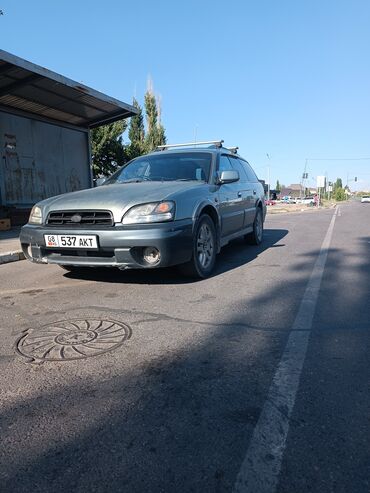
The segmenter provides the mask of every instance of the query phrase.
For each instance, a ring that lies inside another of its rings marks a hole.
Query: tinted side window
[[[239,159],[239,161],[243,167],[248,178],[248,181],[253,182],[258,182],[258,179],[255,173],[249,164],[249,163],[243,160]]]
[[[249,180],[246,172],[240,161],[237,158],[233,157],[230,156],[229,158],[232,164],[233,168],[239,172],[240,177],[240,181],[243,183],[249,182],[251,180]]]
[[[220,174],[222,171],[229,171],[234,169],[231,165],[231,164],[227,156],[225,155],[221,155],[220,157],[219,166],[219,170]]]

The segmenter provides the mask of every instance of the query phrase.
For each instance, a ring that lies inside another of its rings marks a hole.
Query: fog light
[[[151,265],[154,265],[158,263],[160,259],[160,254],[159,250],[154,247],[146,247],[143,252],[143,257],[146,262]]]

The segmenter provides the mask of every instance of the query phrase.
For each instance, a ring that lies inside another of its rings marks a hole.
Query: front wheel
[[[205,278],[210,275],[214,267],[216,258],[216,232],[214,224],[210,216],[205,214],[201,216],[195,229],[193,240],[193,251],[191,260],[185,264],[179,266],[181,271],[188,276],[196,278]]]
[[[263,221],[262,210],[259,208],[257,208],[255,219],[253,225],[253,231],[245,236],[247,243],[254,245],[260,245],[263,239]]]

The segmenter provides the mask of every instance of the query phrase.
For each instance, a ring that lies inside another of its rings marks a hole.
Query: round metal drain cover
[[[38,329],[28,329],[18,340],[16,346],[18,352],[24,357],[40,361],[62,361],[80,359],[99,355],[118,348],[126,340],[131,337],[131,330],[129,326],[124,323],[110,320],[88,319],[74,319],[72,320],[64,320],[45,325]]]

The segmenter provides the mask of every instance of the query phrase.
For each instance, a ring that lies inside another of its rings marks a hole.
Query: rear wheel
[[[262,210],[259,208],[257,208],[255,219],[253,225],[253,231],[245,236],[247,243],[254,245],[258,245],[262,242],[263,238],[263,219]]]
[[[179,266],[181,271],[188,276],[196,278],[205,278],[210,275],[214,267],[216,258],[216,232],[214,224],[212,220],[208,215],[205,214],[200,217],[195,230],[193,238],[193,251],[191,260],[185,264]]]

